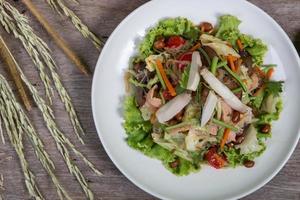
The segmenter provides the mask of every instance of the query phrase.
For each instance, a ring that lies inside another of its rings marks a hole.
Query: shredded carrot
[[[263,78],[267,75],[257,66],[254,67],[255,70],[258,74],[259,75]]]
[[[274,68],[270,68],[267,72],[266,74],[266,78],[269,79],[271,78],[274,72]]]
[[[163,80],[164,80],[165,83],[167,88],[168,88],[169,91],[172,96],[176,96],[176,92],[174,88],[170,82],[163,68],[163,66],[160,60],[158,58],[156,61],[156,64],[161,75]]]
[[[223,149],[225,145],[225,143],[226,143],[229,136],[231,130],[228,128],[227,127],[224,131],[223,137],[220,144],[221,149]]]
[[[236,68],[234,62],[235,58],[234,60],[234,56],[232,56],[231,54],[227,56],[227,59],[231,69],[233,72],[236,72]]]
[[[237,40],[237,45],[240,51],[242,51],[244,48],[242,43],[240,39]]]
[[[196,43],[196,44],[188,50],[191,52],[195,51],[201,47],[201,44],[200,43]]]

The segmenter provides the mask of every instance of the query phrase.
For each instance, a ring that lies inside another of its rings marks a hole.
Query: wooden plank
[[[84,146],[78,143],[74,134],[62,105],[56,97],[54,105],[58,123],[64,132],[105,175],[101,178],[95,176],[81,161],[77,161],[86,176],[91,182],[91,186],[96,195],[96,199],[114,199],[118,200],[129,199],[146,199],[156,199],[135,186],[121,174],[111,162],[100,143],[94,126],[91,111],[90,100],[91,78],[83,76],[72,64],[55,44],[34,18],[19,1],[15,2],[10,1],[29,17],[32,25],[36,31],[49,45],[58,64],[60,73],[63,78],[63,82],[70,93],[87,134],[85,138],[86,145]],[[133,10],[147,1],[143,0],[80,0],[81,6],[67,2],[82,19],[96,34],[107,38],[116,26]],[[287,164],[274,179],[261,189],[245,198],[249,200],[262,199],[276,199],[280,200],[289,199],[300,199],[300,145],[296,150]],[[66,18],[58,16],[44,1],[33,0],[49,21],[82,59],[92,68],[95,66],[99,53],[89,41],[82,38]],[[300,50],[300,0],[249,0],[270,14],[285,30],[296,46]],[[0,145],[0,172],[5,178],[4,183],[5,191],[0,190],[0,194],[6,199],[29,199],[23,180],[16,154],[7,141],[7,145]],[[57,167],[57,175],[66,188],[74,199],[83,199],[84,195],[74,178],[68,172],[65,165],[56,149],[55,144],[46,129],[37,108],[33,108],[30,116],[43,140],[47,142],[46,148],[51,155]],[[0,27],[0,32],[15,55],[18,62],[33,83],[43,92],[43,87],[34,66],[19,42],[7,34]],[[35,158],[33,150],[27,141],[25,141],[27,156],[43,193],[47,199],[53,200],[57,198],[55,189],[40,164]],[[0,72],[5,74],[2,66]],[[1,60],[0,66],[4,65]]]

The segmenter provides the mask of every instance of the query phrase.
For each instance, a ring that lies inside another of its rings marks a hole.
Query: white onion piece
[[[215,37],[211,35],[206,34],[202,34],[200,37],[201,42],[203,45],[213,42],[218,43],[227,44],[227,42]]]
[[[230,47],[225,44],[221,43],[217,43],[213,42],[212,43],[208,43],[202,46],[208,46],[214,50],[218,55],[219,56],[226,56],[231,55],[235,57],[240,58],[240,56],[234,49]]]
[[[235,110],[240,111],[238,112],[244,113],[252,109],[250,108],[244,104],[233,94],[229,88],[228,88],[221,82],[209,71],[206,68],[201,71],[201,74],[204,79],[209,85],[217,94],[221,96],[228,105]]]
[[[191,67],[190,68],[189,77],[187,85],[187,89],[189,90],[196,91],[200,80],[199,67],[203,66],[202,65],[201,59],[200,55],[198,51],[194,51],[192,55]]]
[[[201,119],[201,127],[205,126],[208,121],[209,121],[212,116],[214,112],[214,110],[218,101],[218,99],[214,92],[210,91],[208,95],[205,103],[203,109]]]
[[[171,100],[167,103],[165,104],[161,107],[159,109],[156,113],[156,116],[159,122],[162,123],[163,123],[171,119],[185,107],[191,100],[191,94],[186,93],[182,93]]]

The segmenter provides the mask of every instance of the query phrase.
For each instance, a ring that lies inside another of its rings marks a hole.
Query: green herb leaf
[[[285,82],[281,81],[277,81],[279,82],[273,81],[268,81],[266,84],[266,90],[265,88],[266,93],[271,94],[273,94],[275,96],[279,96],[280,94],[283,90],[282,87],[283,89],[283,83]]]
[[[179,82],[180,87],[186,89],[188,82],[189,77],[190,65],[188,65],[184,70],[181,76],[181,78]]]

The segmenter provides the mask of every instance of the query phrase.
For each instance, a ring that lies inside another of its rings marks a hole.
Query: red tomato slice
[[[185,39],[181,38],[183,37],[177,36],[171,36],[167,41],[166,46],[169,48],[176,48],[184,44],[185,43]]]
[[[222,156],[217,153],[217,149],[214,147],[212,147],[212,149],[211,147],[205,155],[205,158],[211,166],[217,169],[219,169],[225,166],[226,162],[226,161]]]

